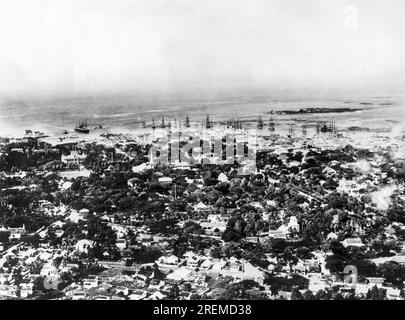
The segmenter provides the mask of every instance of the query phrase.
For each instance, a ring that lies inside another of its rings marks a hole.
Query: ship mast
[[[211,128],[211,124],[208,113],[207,115],[206,120],[206,128],[209,129]]]

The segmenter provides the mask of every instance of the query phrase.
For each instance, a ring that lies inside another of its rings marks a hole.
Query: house
[[[334,240],[338,239],[337,238],[337,236],[334,232],[330,232],[327,236],[328,241],[329,239]]]
[[[390,261],[392,261],[405,266],[405,255],[394,255],[396,256],[386,257],[382,257],[371,259],[369,260],[375,263],[377,265]]]
[[[279,230],[280,229],[275,230],[271,230],[270,228],[268,235],[270,238],[281,239],[286,239],[287,237],[287,231],[283,229]]]
[[[11,279],[11,274],[7,273],[0,273],[0,285],[5,283],[5,282],[9,281],[10,277]]]
[[[9,240],[16,239],[21,239],[22,236],[26,234],[26,232],[25,225],[21,226],[23,227],[17,228],[8,228],[8,232],[10,232],[9,239]]]
[[[115,292],[117,295],[121,293],[126,296],[129,295],[129,288],[124,286],[118,286],[115,288]]]
[[[94,297],[94,300],[110,300],[110,297],[102,295],[101,295]]]
[[[385,280],[385,278],[381,277],[367,277],[366,279],[371,287],[372,286],[382,287],[383,284]]]
[[[319,291],[320,290],[325,290],[325,289],[330,287],[330,285],[328,281],[326,279],[320,278],[318,274],[315,274],[315,277],[310,277],[309,280],[310,280],[309,282],[308,289],[313,292],[315,293]]]
[[[164,256],[159,258],[156,262],[158,265],[159,266],[177,266],[181,261],[178,257],[174,255],[169,255],[171,256]]]
[[[61,237],[63,235],[64,231],[61,229],[59,229],[55,231],[55,236],[57,237]]]
[[[220,182],[228,182],[228,178],[225,174],[221,172],[218,176],[217,180]]]
[[[132,169],[132,170],[134,173],[138,173],[142,172],[151,168],[151,165],[149,163],[145,162],[146,163],[143,163],[137,166],[133,166]]]
[[[201,202],[198,203],[198,204],[194,206],[194,210],[197,211],[204,211],[209,210],[209,207],[203,203]]]
[[[147,296],[147,292],[142,290],[135,290],[129,295],[129,299],[132,300],[142,300]]]
[[[11,152],[24,153],[24,149],[22,148],[13,148],[9,151]]]
[[[221,259],[222,260],[219,260],[213,263],[212,268],[213,271],[220,271],[226,267],[227,263],[226,261]]]
[[[173,181],[173,179],[169,177],[162,177],[158,179],[158,182],[164,184],[171,184]]]
[[[20,284],[20,294],[21,298],[26,298],[31,295],[33,294],[33,292],[34,284],[31,282],[25,283],[27,282]]]
[[[304,273],[308,270],[307,265],[302,261],[298,261],[298,262],[294,267],[293,265],[293,269],[295,272]]]
[[[226,268],[230,271],[236,272],[239,271],[243,271],[244,267],[243,263],[239,260],[232,256],[229,260],[226,265]]]
[[[347,238],[343,241],[340,243],[342,243],[344,247],[351,247],[349,246],[358,247],[363,247],[365,246],[361,240],[361,239],[357,237],[355,238]]]
[[[203,230],[207,233],[211,234],[224,232],[226,229],[227,222],[223,220],[220,216],[221,215],[213,214],[209,214],[207,218],[208,221],[204,221],[200,223],[201,226]]]
[[[142,233],[137,236],[137,237],[140,242],[144,245],[146,246],[150,246],[152,244],[153,240],[153,236],[152,234],[148,234]]]
[[[159,291],[157,291],[145,299],[150,300],[162,300],[167,297],[165,296],[167,295],[165,295]]]
[[[75,249],[80,252],[88,253],[89,249],[90,249],[94,246],[95,242],[91,240],[86,239],[82,239],[77,242],[75,246]]]
[[[98,287],[98,279],[97,277],[93,279],[91,278],[87,278],[83,280],[83,288],[85,289],[89,289]]]
[[[16,285],[0,285],[0,296],[6,297],[9,298],[17,298],[17,295],[18,289]]]
[[[127,246],[127,242],[126,239],[124,239],[120,238],[122,239],[117,239],[116,241],[116,245],[120,250],[124,250]]]
[[[84,221],[86,218],[84,214],[75,210],[73,210],[66,219],[66,220],[70,220],[70,222],[77,223],[80,221]]]
[[[107,225],[114,231],[116,232],[118,237],[122,238],[126,233],[126,229],[124,225],[116,223],[108,223]]]
[[[199,267],[201,260],[200,258],[195,255],[193,255],[189,257],[185,260],[188,262],[186,262],[188,267],[195,268]]]
[[[401,300],[401,291],[400,289],[396,289],[391,287],[383,287],[383,289],[386,289],[386,295],[388,299],[393,300]]]
[[[66,265],[66,269],[69,270],[75,270],[79,269],[79,264],[75,263],[67,263]]]
[[[187,281],[192,280],[192,275],[191,277],[192,272],[190,269],[183,267],[181,267],[176,270],[175,270],[167,275],[166,279],[170,280],[181,281]]]
[[[260,284],[261,286],[264,282],[264,273],[256,267],[254,266],[249,262],[244,262],[243,267],[244,270],[242,274],[242,279],[245,280],[252,280]]]
[[[124,267],[125,266],[125,262],[121,260],[122,261],[108,261],[100,260],[96,263],[99,265],[108,269],[112,268],[116,268],[120,269]]]
[[[200,266],[202,269],[206,270],[210,269],[213,265],[213,262],[209,259],[207,259],[203,261]]]
[[[86,293],[82,291],[77,291],[73,292],[72,296],[72,300],[84,300],[86,297]]]
[[[45,264],[44,264],[40,272],[41,277],[42,276],[45,276],[58,275],[58,271],[56,267],[50,262]]]
[[[355,284],[355,294],[358,295],[362,295],[366,296],[369,290],[370,286],[367,284],[362,284],[359,283]]]
[[[153,279],[150,283],[148,287],[149,290],[160,290],[164,285],[164,281],[160,281],[156,279]]]
[[[69,167],[78,167],[84,164],[84,160],[86,159],[86,155],[84,154],[80,154],[76,151],[72,151],[69,155],[64,155],[62,154],[61,158],[61,162],[64,163]]]
[[[289,220],[288,226],[287,224],[288,229],[290,229],[296,232],[299,232],[299,225],[296,217],[295,216],[291,216]]]
[[[278,296],[280,299],[291,300],[292,293],[287,291],[279,291],[278,294]]]

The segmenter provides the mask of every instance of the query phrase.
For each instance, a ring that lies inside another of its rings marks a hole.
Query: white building
[[[86,155],[84,154],[80,154],[76,151],[72,151],[69,155],[62,155],[61,158],[61,162],[66,164],[67,166],[72,167],[70,166],[75,166],[79,167],[79,166],[83,165],[85,158],[86,160]]]
[[[171,184],[173,181],[173,179],[169,177],[162,177],[158,179],[159,183],[166,184]]]
[[[360,238],[346,238],[345,240],[340,243],[342,243],[344,247],[352,246],[357,247],[363,247],[364,245]]]

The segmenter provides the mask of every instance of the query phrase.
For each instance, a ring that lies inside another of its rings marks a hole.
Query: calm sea
[[[131,130],[142,127],[144,121],[149,126],[153,117],[158,125],[163,115],[167,121],[176,119],[182,123],[187,115],[192,122],[201,122],[205,120],[207,113],[213,121],[233,119],[256,120],[260,115],[266,122],[271,116],[268,111],[291,110],[298,110],[305,107],[346,108],[359,108],[363,110],[347,113],[317,114],[294,116],[273,116],[273,120],[287,123],[295,121],[313,123],[324,122],[334,120],[338,127],[359,126],[366,126],[370,128],[385,129],[395,127],[405,128],[405,95],[393,96],[315,99],[276,99],[269,97],[236,97],[218,100],[188,100],[138,101],[134,98],[124,97],[83,98],[60,100],[56,99],[43,101],[11,100],[0,100],[0,136],[21,136],[25,129],[38,130],[47,133],[60,133],[65,130],[72,130],[78,121],[86,120],[90,128],[100,125],[106,128],[111,128]]]

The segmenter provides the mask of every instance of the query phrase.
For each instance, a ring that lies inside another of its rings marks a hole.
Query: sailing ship
[[[273,131],[271,132],[275,131],[275,123],[272,117],[271,119],[270,117],[269,122],[269,131]]]
[[[89,132],[89,130],[87,126],[87,122],[85,121],[81,122],[79,122],[78,126],[77,124],[75,130],[76,132],[88,134]]]
[[[209,117],[208,113],[207,115],[206,120],[206,129],[210,129],[213,128],[213,124]]]
[[[263,121],[261,117],[259,117],[257,125],[257,129],[263,129],[264,123],[263,125]]]

